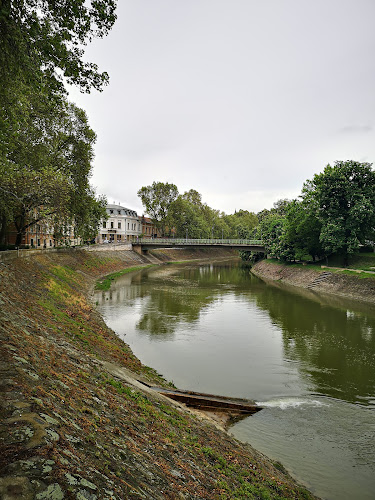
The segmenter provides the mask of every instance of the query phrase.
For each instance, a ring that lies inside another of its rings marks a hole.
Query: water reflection
[[[268,312],[273,321],[282,331],[285,358],[299,361],[299,370],[309,386],[311,392],[342,399],[354,403],[373,404],[375,388],[375,339],[373,333],[375,326],[375,316],[372,307],[359,306],[357,311],[353,310],[353,303],[346,300],[335,300],[335,307],[330,306],[330,297],[317,296],[312,293],[306,298],[296,290],[292,291],[268,285],[262,294],[257,295],[257,306]]]
[[[375,430],[375,308],[331,296],[323,296],[307,290],[286,287],[276,283],[266,283],[233,262],[207,265],[163,266],[124,276],[113,284],[110,291],[96,293],[96,299],[108,325],[127,341],[135,353],[143,362],[155,368],[179,387],[204,392],[255,399],[266,403],[265,410],[235,426],[232,430],[238,438],[249,442],[261,451],[280,461],[315,490],[319,496],[333,500],[372,499],[375,486],[375,451],[373,445]]]
[[[317,295],[310,291],[284,287],[273,283],[266,283],[252,275],[249,269],[230,262],[206,265],[164,266],[124,276],[113,284],[110,291],[97,293],[96,298],[105,315],[112,314],[116,306],[127,307],[127,314],[136,307],[135,327],[138,333],[149,338],[150,342],[161,339],[178,341],[182,331],[199,329],[206,315],[214,313],[218,316],[229,296],[235,298],[232,308],[231,333],[239,351],[241,339],[257,335],[249,327],[251,320],[243,312],[235,311],[236,303],[248,303],[258,310],[250,314],[259,316],[261,310],[281,334],[282,344],[282,359],[279,363],[293,363],[300,375],[300,384],[305,386],[305,391],[345,400],[349,402],[374,405],[375,381],[375,315],[374,308],[360,305],[334,297]],[[214,324],[216,334],[222,325]],[[106,306],[111,308],[110,314],[105,312]],[[258,320],[255,328],[262,328]],[[217,348],[210,344],[209,349]],[[226,331],[221,333],[223,339]]]

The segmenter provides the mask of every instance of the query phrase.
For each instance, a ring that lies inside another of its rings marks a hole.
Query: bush
[[[15,245],[11,245],[1,244],[0,247],[0,251],[13,250],[15,250],[16,249]]]

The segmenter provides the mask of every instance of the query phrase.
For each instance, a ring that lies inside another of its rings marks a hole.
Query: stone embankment
[[[154,370],[141,364],[126,344],[107,327],[92,303],[92,290],[98,278],[125,268],[139,265],[146,260],[130,251],[116,252],[75,251],[36,253],[13,259],[0,260],[0,417],[0,498],[5,500],[54,499],[100,500],[119,499],[185,499],[248,498],[307,499],[315,497],[293,481],[280,464],[275,464],[249,446],[238,442],[212,422],[159,395],[150,392],[138,380],[153,384],[168,385]],[[159,261],[229,256],[228,252],[220,251],[215,254],[204,252],[160,251],[153,256]]]
[[[375,304],[375,277],[361,278],[360,274],[351,276],[338,271],[337,269],[322,268],[298,265],[298,266],[278,264],[273,261],[264,260],[255,264],[252,270],[254,274],[263,279],[303,288],[309,291],[323,293],[369,303]]]

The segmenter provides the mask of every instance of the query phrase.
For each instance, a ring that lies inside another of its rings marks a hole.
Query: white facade
[[[109,217],[107,220],[102,220],[100,226],[100,230],[98,239],[98,243],[105,243],[112,242],[117,243],[135,240],[141,235],[141,222],[136,212],[135,211],[119,205],[114,204],[110,204],[105,208]]]

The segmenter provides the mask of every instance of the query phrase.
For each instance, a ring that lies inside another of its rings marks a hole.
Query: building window
[[[110,210],[110,213],[113,214],[113,210]]]
[[[121,210],[118,210],[118,215],[121,215]]]
[[[129,229],[129,222],[128,224],[128,231]]]
[[[103,234],[102,237],[103,240],[106,240],[107,239],[107,235],[105,234]]]
[[[113,229],[114,225],[113,221],[112,223],[111,221],[111,229]]]
[[[106,222],[103,222],[103,228],[106,228]]]
[[[118,222],[118,229],[121,229],[121,222]]]
[[[49,242],[49,246],[52,247],[52,241],[50,238]]]
[[[30,242],[32,248],[34,245],[34,240],[35,239],[31,238],[31,244]]]

